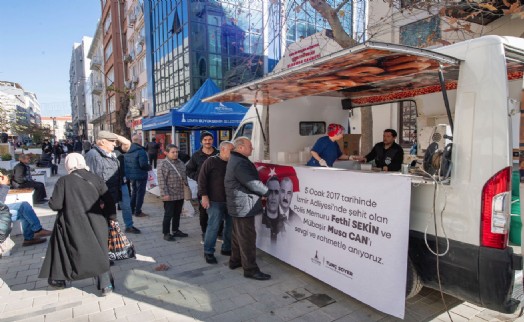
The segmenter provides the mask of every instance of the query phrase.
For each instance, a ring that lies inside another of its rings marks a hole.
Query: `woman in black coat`
[[[66,281],[79,280],[92,277],[98,277],[98,286],[103,295],[110,293],[113,287],[110,278],[110,266],[108,256],[108,220],[116,220],[115,204],[102,178],[88,171],[84,157],[77,153],[70,153],[65,160],[65,168],[69,174],[60,178],[56,184],[49,205],[51,209],[58,212],[44,262],[39,277],[46,278],[51,286],[62,288],[66,286]]]

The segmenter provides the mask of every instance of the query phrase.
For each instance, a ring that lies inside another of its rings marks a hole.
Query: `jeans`
[[[210,205],[207,210],[208,218],[207,227],[204,240],[204,254],[214,254],[215,250],[215,246],[220,225],[224,219],[225,223],[223,234],[223,238],[222,251],[231,251],[231,243],[232,221],[231,217],[227,212],[227,207],[226,202],[216,202],[210,201]]]
[[[144,200],[146,190],[147,180],[148,179],[143,179],[145,180],[130,180],[131,186],[131,207],[132,213],[136,214],[140,214],[142,211],[142,207]]]
[[[24,201],[10,204],[7,205],[9,209],[12,216],[12,221],[20,220],[22,223],[22,227],[24,238],[24,240],[31,240],[34,236],[34,232],[39,231],[42,227],[40,222],[33,208],[29,203]]]
[[[133,222],[132,215],[130,198],[129,191],[127,184],[123,184],[121,187],[121,191],[122,199],[119,203],[122,212],[122,216],[126,227],[127,228],[133,227]]]

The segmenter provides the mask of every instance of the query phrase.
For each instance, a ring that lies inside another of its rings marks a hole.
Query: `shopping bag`
[[[192,193],[189,187],[189,186],[184,184],[184,200],[186,200],[187,201],[192,199]]]
[[[128,239],[121,230],[117,221],[110,221],[109,226],[108,246],[109,250],[109,260],[118,260],[130,258],[135,258],[135,250],[134,246]]]
[[[181,215],[184,217],[194,217],[195,211],[195,210],[190,200],[185,200],[183,206]]]
[[[157,176],[155,171],[154,170],[150,170],[149,172],[148,170],[148,178],[147,182],[146,189],[149,190],[157,186],[158,186]]]

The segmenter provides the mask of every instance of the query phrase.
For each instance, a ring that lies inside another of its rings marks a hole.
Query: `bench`
[[[46,184],[46,174],[44,173],[36,173],[38,174],[33,174],[32,177],[35,181],[43,183],[45,186]]]
[[[33,198],[34,188],[23,188],[21,189],[10,189],[6,197],[5,203],[8,207],[9,204],[26,201],[33,207]],[[13,222],[13,225],[11,235],[14,236],[22,234],[22,228],[21,221],[18,220]]]

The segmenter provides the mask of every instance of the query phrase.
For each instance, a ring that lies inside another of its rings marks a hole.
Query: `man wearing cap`
[[[326,136],[319,138],[311,150],[311,158],[307,164],[308,166],[323,167],[332,167],[334,163],[337,159],[344,160],[349,160],[349,156],[342,153],[338,144],[336,141],[342,139],[344,130],[343,126],[339,124],[329,124],[328,129],[328,136]]]
[[[131,142],[124,137],[108,131],[99,131],[97,138],[96,143],[92,148],[85,156],[86,163],[92,172],[100,176],[105,182],[112,197],[116,203],[120,202],[120,206],[122,210],[122,214],[126,227],[125,231],[129,233],[140,233],[140,230],[133,226],[133,222],[130,202],[129,191],[124,181],[123,170],[123,166],[114,151],[117,143],[120,143],[122,152],[127,152],[131,146]]]
[[[383,141],[376,144],[371,151],[365,157],[359,156],[355,157],[355,160],[363,162],[369,162],[374,160],[377,167],[385,171],[400,171],[403,160],[404,153],[402,147],[394,141],[397,136],[397,132],[392,129],[386,129],[383,133]]]
[[[202,132],[201,137],[201,148],[192,155],[191,159],[187,162],[186,167],[186,173],[188,177],[198,182],[198,177],[203,163],[210,157],[219,154],[219,151],[213,147],[214,138],[212,134],[208,132]],[[207,229],[208,215],[205,208],[202,207],[202,203],[199,201],[199,217],[202,234],[202,243],[204,240],[205,234]],[[221,228],[218,234],[222,236],[222,230]],[[201,197],[199,194],[199,200]]]

